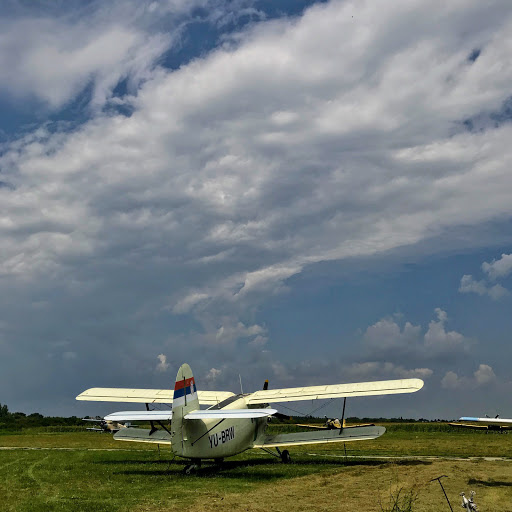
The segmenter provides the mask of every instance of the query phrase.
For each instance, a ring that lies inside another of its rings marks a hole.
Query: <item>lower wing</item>
[[[119,430],[113,437],[115,440],[122,441],[140,442],[162,444],[171,444],[171,435],[165,430],[158,430],[152,431],[148,429],[132,428]]]
[[[231,409],[199,410],[190,412],[183,417],[187,420],[222,419],[243,419],[260,418],[270,416],[278,412],[274,409],[263,408],[259,409]],[[120,422],[121,421],[170,421],[172,418],[172,411],[123,411],[110,414],[105,417],[105,420]]]
[[[384,427],[376,426],[361,426],[340,430],[327,430],[286,434],[280,434],[273,436],[265,436],[261,441],[257,440],[253,447],[256,448],[266,448],[288,446],[328,443],[368,440],[377,438],[384,434],[386,430]]]

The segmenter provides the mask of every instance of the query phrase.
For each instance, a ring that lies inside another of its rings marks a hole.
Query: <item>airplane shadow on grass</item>
[[[315,472],[313,468],[324,467],[375,467],[396,464],[403,466],[432,465],[430,461],[409,460],[391,461],[374,460],[370,458],[365,460],[350,460],[326,458],[303,459],[299,458],[290,464],[284,464],[278,460],[268,459],[250,459],[239,461],[228,460],[220,464],[207,461],[193,474],[197,476],[216,476],[221,475],[228,478],[249,478],[261,480],[273,480],[298,476],[297,472],[305,474]],[[182,475],[184,468],[190,463],[185,460],[142,460],[117,460],[99,461],[95,464],[104,465],[138,466],[139,467],[116,471],[117,474],[130,475]],[[154,465],[165,466],[165,469],[155,469]],[[289,470],[295,466],[297,470]],[[306,471],[309,467],[313,471]],[[304,472],[299,470],[304,467]]]
[[[488,487],[498,487],[503,486],[512,487],[512,482],[497,481],[491,480],[488,481],[470,478],[468,481],[469,486],[470,485],[480,485]]]

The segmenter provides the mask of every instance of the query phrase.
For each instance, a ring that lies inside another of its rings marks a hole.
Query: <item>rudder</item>
[[[187,433],[184,427],[184,416],[188,413],[199,409],[199,402],[195,380],[189,365],[185,363],[179,368],[176,379],[173,398],[172,413],[172,449],[175,454],[183,456],[184,452],[184,443],[187,439]]]

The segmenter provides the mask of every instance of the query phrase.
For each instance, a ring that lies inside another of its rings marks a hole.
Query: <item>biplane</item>
[[[169,444],[174,455],[190,460],[190,464],[184,468],[187,474],[198,467],[202,460],[214,460],[218,462],[252,448],[259,448],[271,453],[269,448],[275,448],[279,457],[285,463],[291,461],[288,450],[281,451],[282,447],[322,443],[333,443],[374,439],[384,434],[386,428],[372,425],[356,427],[272,435],[266,433],[268,419],[279,414],[270,404],[283,402],[408,393],[416,392],[423,387],[422,379],[408,379],[277,389],[264,389],[248,394],[237,394],[225,391],[198,391],[190,366],[184,363],[178,370],[174,390],[107,388],[91,388],[77,396],[76,400],[144,403],[147,410],[114,412],[104,418],[108,421],[145,421],[150,423],[151,428],[131,428],[119,430],[114,436],[114,440],[165,444]],[[172,404],[172,410],[150,410],[150,404]],[[200,405],[207,405],[207,409],[200,409]]]
[[[121,429],[125,428],[129,428],[131,425],[128,423],[123,424],[116,421],[107,420],[104,418],[82,418],[82,421],[93,422],[98,424],[98,427],[87,427],[86,430],[99,432],[106,433],[110,433],[114,434]]]
[[[463,417],[459,418],[458,422],[471,422],[469,423],[448,423],[452,426],[471,429],[479,430],[494,431],[505,432],[512,429],[512,419],[508,419],[500,418],[498,415],[493,418],[487,417],[482,418],[474,417]]]

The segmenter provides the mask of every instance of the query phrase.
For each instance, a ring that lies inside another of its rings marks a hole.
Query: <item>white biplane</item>
[[[498,415],[493,418],[487,416],[482,418],[476,417],[463,417],[459,418],[458,422],[471,422],[469,423],[450,423],[451,426],[473,429],[478,429],[490,431],[494,431],[505,432],[512,429],[512,419],[500,418]]]
[[[293,401],[407,393],[416,392],[424,386],[421,379],[407,379],[280,389],[264,389],[248,394],[237,394],[219,391],[198,391],[189,364],[182,364],[177,375],[174,390],[106,388],[91,388],[77,396],[76,400],[146,403],[146,410],[117,412],[106,416],[105,420],[120,422],[125,421],[149,421],[152,429],[130,428],[119,430],[114,436],[115,440],[168,444],[175,455],[190,460],[191,464],[184,469],[187,473],[198,466],[203,459],[212,459],[218,462],[252,448],[267,450],[275,447],[283,462],[290,462],[289,452],[279,448],[308,444],[342,442],[374,439],[386,432],[384,427],[370,425],[366,426],[344,427],[332,430],[271,435],[265,434],[269,417],[279,414],[276,409],[270,408],[268,404]],[[172,404],[172,410],[149,410],[149,404]],[[208,409],[200,409],[200,404],[209,405]]]

